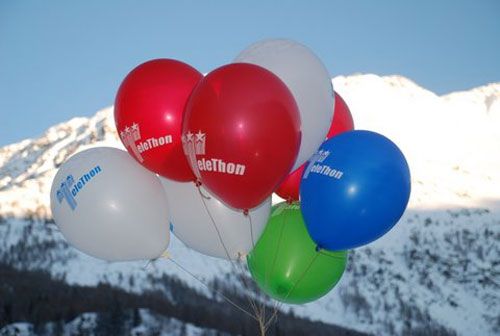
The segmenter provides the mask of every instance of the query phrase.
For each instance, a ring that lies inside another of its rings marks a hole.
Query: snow
[[[382,133],[399,145],[408,159],[412,176],[412,193],[408,210],[395,228],[377,242],[351,252],[349,268],[338,286],[328,295],[314,303],[301,306],[285,306],[300,315],[376,334],[401,333],[421,327],[443,327],[463,335],[477,334],[490,335],[499,333],[498,316],[500,297],[498,292],[500,221],[500,104],[500,84],[492,84],[466,91],[439,96],[400,76],[379,76],[368,74],[336,77],[333,81],[336,89],[350,106],[357,129],[368,129]],[[92,285],[104,281],[137,293],[160,286],[159,281],[163,275],[174,276],[201,292],[209,294],[206,288],[167,259],[126,263],[108,263],[86,256],[67,245],[54,224],[50,222],[49,189],[57,168],[67,157],[90,146],[113,146],[122,148],[115,132],[111,106],[88,118],[76,118],[52,127],[40,138],[24,140],[0,149],[0,217],[0,260],[15,263],[25,269],[43,268],[69,283]],[[194,273],[206,283],[217,278],[235,284],[230,263],[201,255],[187,248],[174,238],[168,251],[174,260]]]
[[[0,335],[3,336],[32,336],[33,334],[33,325],[29,323],[23,322],[17,322],[4,327],[4,328],[0,329]]]
[[[139,309],[140,324],[130,328],[130,335],[135,336],[155,335],[164,336],[212,336],[219,335],[223,336],[227,334],[211,329],[203,329],[190,323],[185,323],[174,318],[166,318],[147,309]],[[61,330],[63,336],[84,335],[100,335],[99,331],[97,330],[99,313],[84,313],[63,325]],[[32,323],[18,322],[6,326],[0,329],[0,336],[36,336]],[[49,322],[44,325],[39,327],[43,334],[55,334],[55,322]]]

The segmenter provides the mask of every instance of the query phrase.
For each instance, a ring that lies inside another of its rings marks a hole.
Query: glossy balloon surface
[[[326,138],[328,139],[332,137],[340,134],[344,132],[354,130],[354,122],[353,117],[348,106],[343,98],[336,92],[335,93],[334,116],[328,132]]]
[[[271,72],[259,66],[241,63],[227,65],[215,70],[204,77],[194,91],[187,105],[183,129],[184,149],[192,169],[203,184],[211,193],[230,206],[239,209],[253,209],[269,197],[290,170],[296,157],[300,143],[300,119],[296,104],[291,93],[283,82]]]
[[[157,59],[141,64],[130,72],[123,81],[116,96],[114,117],[119,136],[130,155],[146,168],[166,178],[179,181],[194,181],[194,176],[183,153],[181,138],[181,131],[185,105],[192,91],[203,75],[190,66],[179,61],[168,59]]]
[[[347,260],[347,252],[316,251],[316,245],[308,235],[298,204],[281,203],[274,206],[268,223],[255,248],[248,257],[248,265],[253,278],[261,289],[276,300],[288,303],[301,304],[313,301],[327,294],[339,281],[345,269]]]
[[[410,194],[410,171],[404,155],[394,143],[382,135],[368,131],[352,131],[341,134],[326,141],[309,163],[303,175],[300,189],[301,207],[308,231],[315,242],[323,248],[331,250],[348,249],[364,245],[382,236],[396,224],[406,209]]]
[[[169,240],[168,214],[166,203],[166,196],[158,177],[142,167],[124,151],[115,148],[99,147],[85,150],[74,155],[61,165],[53,181],[51,192],[51,209],[55,222],[69,243],[83,252],[98,258],[111,261],[120,261],[158,258],[167,247]]]
[[[267,199],[257,207],[249,211],[248,216],[237,210],[230,208],[212,195],[202,187],[199,191],[193,182],[178,182],[165,179],[161,180],[167,195],[172,233],[189,247],[199,252],[209,256],[225,259],[238,259],[245,256],[253,247],[262,233],[268,220],[271,209],[271,198]]]
[[[282,198],[286,200],[295,201],[299,201],[299,190],[303,172],[306,164],[304,164],[296,170],[289,174],[276,190],[275,193]]]
[[[292,168],[289,172],[295,170],[309,159],[319,147],[325,138],[334,115],[332,108],[334,104],[334,93],[330,74],[320,59],[307,47],[295,41],[287,39],[267,39],[255,43],[246,48],[235,58],[234,62],[239,62],[255,64],[268,69],[280,78],[291,91],[298,106],[301,122],[302,139],[298,155]]]
[[[354,130],[354,122],[350,111],[347,105],[341,96],[337,93],[335,93],[335,104],[334,108],[335,112],[330,128],[327,135],[327,139],[347,131]],[[289,174],[285,180],[280,185],[275,192],[284,199],[288,200],[299,201],[299,192],[302,175],[306,165],[305,163],[296,170]]]

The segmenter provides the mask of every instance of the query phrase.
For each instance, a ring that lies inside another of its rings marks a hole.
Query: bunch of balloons
[[[114,117],[118,134],[127,151],[105,147],[89,149],[76,154],[62,164],[54,179],[51,191],[51,207],[56,224],[70,243],[87,254],[110,261],[153,259],[159,257],[168,247],[170,231],[189,247],[204,254],[217,258],[247,260],[251,274],[261,289],[277,300],[292,303],[305,303],[323,296],[335,286],[345,270],[348,250],[368,243],[380,237],[395,225],[405,210],[410,195],[410,174],[405,158],[396,145],[382,135],[368,131],[355,131],[352,116],[344,100],[334,91],[329,73],[316,55],[306,47],[292,40],[272,39],[255,43],[240,53],[233,62],[216,69],[204,76],[190,65],[171,59],[157,59],[141,64],[130,72],[122,82],[116,96]],[[271,196],[274,191],[287,201],[271,208]]]

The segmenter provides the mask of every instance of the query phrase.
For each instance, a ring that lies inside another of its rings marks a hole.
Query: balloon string
[[[323,252],[321,251],[323,250],[319,250],[318,253],[324,256],[329,257],[333,259],[340,260],[344,260],[344,256],[337,255],[333,255]]]
[[[229,298],[224,294],[221,291],[217,290],[209,285],[204,281],[193,273],[188,270],[177,262],[169,255],[163,255],[161,256],[170,261],[187,274],[189,275],[204,286],[210,291],[211,291],[217,294],[227,302],[237,309],[244,313],[253,319],[258,321],[259,322],[255,316]]]
[[[288,292],[284,300],[286,300],[291,294],[298,284],[303,278],[307,273],[314,262],[318,256],[321,250],[316,248],[316,252],[311,261],[299,278],[294,285]],[[277,302],[273,308],[273,312],[271,316],[267,322],[265,328],[266,331],[278,316],[278,312],[279,312],[283,304],[282,302]],[[279,239],[278,243],[277,252],[275,255],[275,261],[274,259],[272,269],[274,270],[275,265],[274,264],[276,262],[278,250],[281,248],[281,241],[284,234],[284,229],[286,225],[286,221],[288,220],[288,212],[286,212],[283,217],[282,225]],[[299,202],[294,202],[291,198],[287,202],[287,207],[294,204]],[[266,280],[267,282],[267,277]]]
[[[278,237],[277,247],[274,254],[273,260],[271,266],[271,268],[266,268],[265,277],[265,285],[267,289],[270,274],[273,274],[277,260],[281,247],[282,239],[284,235],[284,230],[287,225],[286,225],[288,217],[288,212],[285,212],[280,229],[279,238]],[[269,322],[276,316],[277,312],[277,304],[274,304],[273,307],[271,318],[269,320],[265,325],[265,329],[266,331],[269,326]],[[264,312],[264,319],[265,317],[265,310]]]
[[[266,288],[269,280],[269,274],[274,272],[275,267],[279,252],[282,246],[282,241],[284,236],[284,232],[287,225],[287,221],[289,220],[289,215],[286,211],[283,216],[282,224],[280,230],[276,252],[274,255],[273,261],[270,273],[266,268],[265,280]],[[265,325],[265,331],[269,328],[274,319],[277,318],[281,303],[276,302],[273,307],[273,311],[271,316]],[[284,300],[286,300],[291,293],[295,288],[298,282],[302,280],[303,277],[308,270],[311,266],[315,258],[313,259],[306,269],[297,282],[287,294]],[[288,204],[283,206],[286,207],[296,204],[300,203],[289,197],[286,202]]]
[[[278,240],[277,247],[275,251],[273,260],[270,271],[266,273],[265,280],[266,286],[267,288],[269,276],[270,272],[272,274],[274,271],[275,266],[281,245],[283,235],[285,226],[286,226],[286,223],[288,212],[286,212],[283,217],[282,223]]]
[[[208,196],[204,195],[201,189],[199,184],[196,184],[197,188],[199,192],[202,202],[207,213],[210,219],[214,229],[215,229],[219,240],[224,249],[226,256],[231,262],[232,264],[232,256],[230,256],[229,252],[223,240],[222,235],[210,211],[209,210],[205,200],[211,198]]]
[[[255,243],[254,234],[252,218],[249,212],[244,215],[249,219],[250,231],[250,232],[251,237],[252,245],[253,250],[255,247]]]
[[[230,262],[232,267],[235,274],[243,285],[245,289],[245,295],[247,299],[255,314],[255,319],[259,320],[258,308],[257,308],[255,303],[253,299],[249,293],[250,289],[243,274],[244,270],[238,263],[240,269],[236,266],[231,255],[230,255],[227,247],[223,240],[222,235],[206,203],[206,199],[207,199],[201,190],[201,183],[195,183],[198,190],[203,204],[205,209],[218,236],[220,242],[224,249],[227,258]]]
[[[146,264],[143,266],[143,270],[146,271],[149,266],[150,266],[152,262],[156,260],[157,258],[156,259],[152,259],[148,260]]]
[[[264,300],[262,299],[260,303],[260,305],[259,309],[255,311],[256,315],[258,319],[261,335],[265,335],[266,309],[266,304]],[[253,223],[251,215],[248,210],[246,210],[242,213],[249,219],[250,231],[251,238],[252,244],[252,248],[255,249],[255,240],[254,236]]]
[[[308,272],[317,258],[321,254],[320,251],[316,251],[313,257],[308,265],[299,278],[288,292],[283,301],[285,301],[291,294],[302,280]],[[277,316],[277,314],[283,304],[283,302],[279,302],[275,309],[273,314],[269,320],[266,324],[266,329],[269,327],[272,322]]]
[[[200,186],[202,185],[201,181],[197,180],[195,182],[195,186],[196,186],[200,194],[203,199],[207,199],[208,200],[212,198],[209,195],[205,195],[201,189]]]

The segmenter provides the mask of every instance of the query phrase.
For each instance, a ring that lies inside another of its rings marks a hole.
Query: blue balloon
[[[398,147],[387,138],[374,132],[357,130],[343,133],[325,141],[309,162],[303,174],[300,188],[301,208],[308,232],[320,248],[331,250],[345,250],[370,243],[388,232],[398,221],[404,212],[408,203],[411,188],[409,167],[404,156]]]

